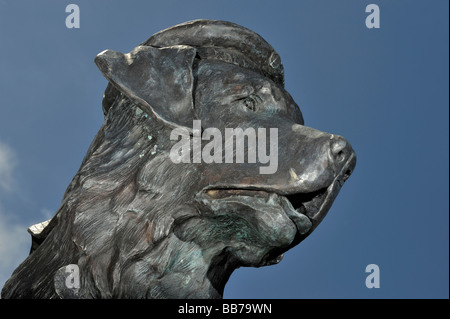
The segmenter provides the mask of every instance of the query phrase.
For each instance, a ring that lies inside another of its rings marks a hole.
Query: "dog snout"
[[[349,153],[349,149],[347,148],[348,144],[347,140],[341,136],[331,135],[330,140],[331,140],[330,145],[331,155],[333,162],[337,163],[342,162],[348,157]]]
[[[308,181],[308,185],[313,183],[316,190],[321,185],[328,185],[346,166],[348,169],[347,175],[350,175],[356,159],[355,153],[350,143],[342,136],[325,132],[302,125],[294,124],[291,129],[297,141],[298,145],[303,145],[297,149],[296,158],[300,158],[300,162],[296,165],[295,170],[297,176],[302,175],[302,181]]]
[[[344,165],[345,165],[349,158],[355,156],[355,153],[350,144],[344,137],[332,134],[331,133],[330,140],[330,160],[334,165],[336,169],[340,169]]]

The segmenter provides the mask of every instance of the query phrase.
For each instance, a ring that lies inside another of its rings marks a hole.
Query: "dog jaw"
[[[259,231],[260,243],[264,243],[265,250],[260,250],[258,245],[250,246],[254,243],[244,240],[240,242],[250,245],[246,250],[247,255],[238,257],[244,265],[257,267],[266,265],[270,265],[280,262],[284,252],[301,242],[317,227],[326,215],[344,183],[354,169],[356,162],[356,157],[352,154],[340,171],[328,186],[317,191],[306,193],[279,194],[270,190],[266,190],[250,186],[238,188],[207,188],[196,194],[196,200],[199,205],[200,214],[207,216],[219,216],[232,215],[252,223]]]

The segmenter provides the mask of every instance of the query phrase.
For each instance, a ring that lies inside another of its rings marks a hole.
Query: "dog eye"
[[[243,99],[242,100],[245,107],[252,111],[256,111],[258,103],[262,101],[262,100],[259,96],[252,94],[251,95]]]

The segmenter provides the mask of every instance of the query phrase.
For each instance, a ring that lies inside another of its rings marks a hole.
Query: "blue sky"
[[[0,1],[0,287],[29,251],[28,226],[51,217],[58,208],[64,192],[77,170],[90,144],[103,121],[101,106],[102,95],[107,83],[93,62],[94,56],[106,49],[128,52],[157,31],[185,21],[201,18],[228,20],[242,25],[262,35],[279,53],[285,68],[286,87],[302,110],[306,125],[346,137],[358,154],[358,162],[355,172],[345,185],[324,221],[305,241],[287,253],[279,265],[261,268],[241,268],[234,272],[225,288],[224,298],[449,298],[449,292],[449,41],[449,3],[445,0],[393,0],[221,1],[49,1]],[[371,3],[379,5],[381,25],[380,29],[367,29],[365,6]],[[80,5],[80,29],[66,29],[66,6],[71,3]],[[377,264],[380,269],[380,288],[368,289],[365,285],[367,264]]]

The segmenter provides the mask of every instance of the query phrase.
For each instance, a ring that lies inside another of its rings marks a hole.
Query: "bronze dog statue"
[[[127,54],[109,50],[100,53],[94,61],[109,82],[103,101],[105,121],[91,145],[77,173],[66,191],[59,209],[50,222],[32,227],[32,252],[15,271],[2,290],[2,298],[221,298],[226,283],[233,270],[241,266],[263,266],[279,262],[283,253],[305,239],[324,218],[343,184],[352,172],[356,163],[355,153],[344,138],[305,126],[301,111],[284,87],[284,75],[280,57],[270,45],[256,33],[233,23],[209,20],[195,20],[161,31]],[[76,265],[77,285],[67,285],[66,265]]]

